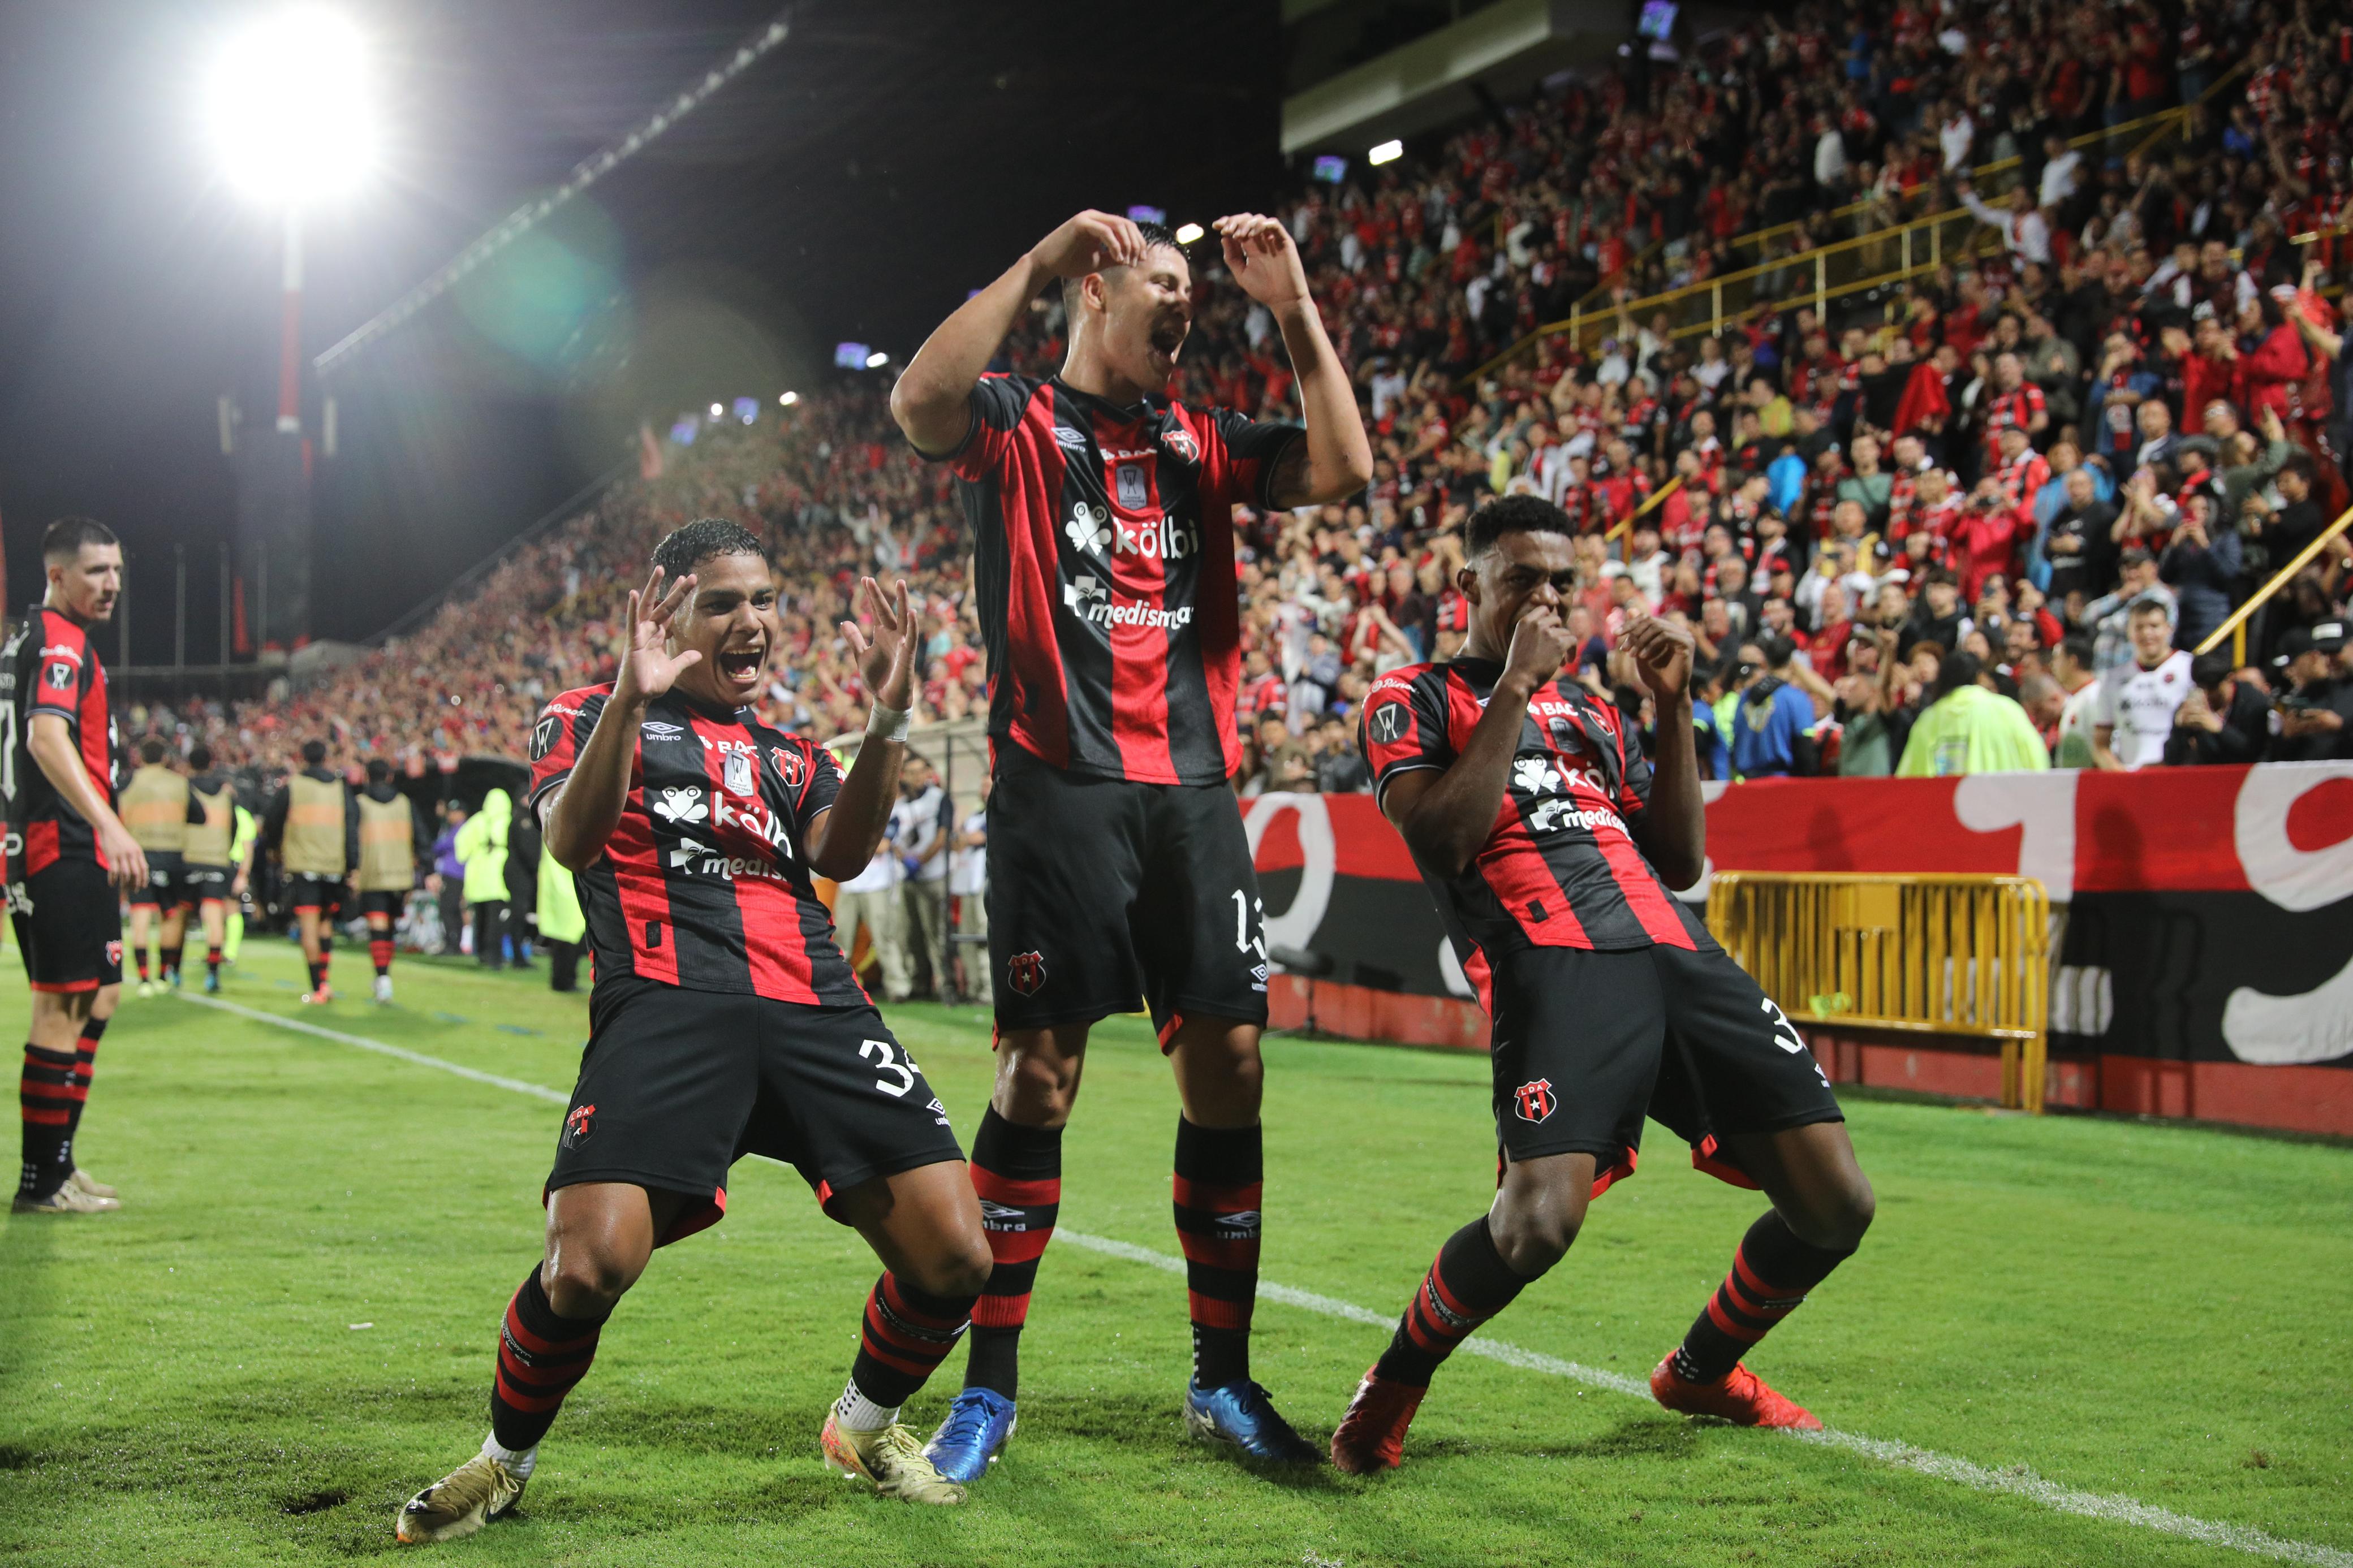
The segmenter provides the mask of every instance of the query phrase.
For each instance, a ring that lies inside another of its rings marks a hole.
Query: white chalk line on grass
[[[2136,1527],[2257,1556],[2318,1568],[2353,1568],[2353,1552],[2274,1536],[2259,1529],[2189,1517],[2124,1496],[2079,1490],[2047,1479],[2022,1466],[1997,1468],[1907,1444],[1834,1429],[1785,1434],[1797,1440],[1843,1451],[1982,1492],[2021,1498],[2054,1511]],[[570,1103],[565,1092],[491,1073],[374,1039],[221,1000],[182,993],[185,1001],[559,1104]],[[1476,1335],[1460,1344],[1457,1351],[1520,1369],[1565,1378],[1616,1394],[1650,1400],[1646,1381]],[[1370,1327],[1392,1329],[1398,1318],[1325,1295],[1261,1280],[1258,1299]],[[1184,1258],[1120,1240],[1060,1228],[1056,1239],[1089,1251],[1181,1276],[1187,1269]]]

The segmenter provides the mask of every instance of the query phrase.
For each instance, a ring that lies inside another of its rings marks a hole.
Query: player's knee
[[[1875,1195],[1870,1183],[1858,1168],[1833,1185],[1809,1199],[1800,1215],[1782,1216],[1799,1239],[1813,1247],[1831,1251],[1851,1251],[1859,1247],[1875,1215]]]
[[[1532,1279],[1546,1273],[1567,1253],[1581,1227],[1584,1205],[1562,1200],[1558,1195],[1546,1192],[1524,1195],[1506,1194],[1490,1213],[1490,1228],[1497,1251],[1507,1267],[1524,1278]]]
[[[638,1272],[618,1258],[586,1248],[563,1248],[543,1269],[543,1285],[556,1313],[566,1318],[601,1318],[608,1313],[634,1282]]]
[[[931,1295],[956,1299],[978,1296],[986,1286],[993,1268],[993,1259],[984,1235],[977,1233],[928,1259],[915,1271],[912,1282]]]
[[[1075,1096],[1079,1075],[1080,1058],[1048,1049],[1028,1048],[1008,1045],[1002,1054],[998,1074],[1000,1097],[1015,1113],[1013,1120],[1027,1125],[1060,1125],[1069,1115]]]

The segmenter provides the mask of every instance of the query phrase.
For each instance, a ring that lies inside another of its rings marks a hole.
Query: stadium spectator
[[[2094,754],[2097,767],[2105,771],[2131,771],[2161,761],[2176,712],[2191,689],[2189,654],[2172,649],[2169,607],[2158,602],[2145,600],[2133,605],[2127,614],[2132,658],[2103,672],[2094,707]]]
[[[2048,752],[2033,722],[2020,703],[1992,689],[1981,660],[1969,652],[1957,652],[1943,661],[1926,705],[1912,727],[1895,773],[1902,777],[1951,776],[1996,772],[2042,771],[2051,766]]]
[[[512,799],[507,791],[494,786],[486,792],[480,809],[465,819],[452,847],[463,867],[462,892],[470,912],[475,960],[483,967],[497,969],[504,964],[509,933],[507,868],[509,837],[513,812]]]
[[[2353,684],[2338,668],[2338,658],[2348,644],[2344,622],[2329,622],[2306,630],[2295,627],[2283,638],[2281,654],[2275,660],[2290,687],[2277,700],[2279,731],[2271,752],[2271,761],[2342,760],[2353,757]]]

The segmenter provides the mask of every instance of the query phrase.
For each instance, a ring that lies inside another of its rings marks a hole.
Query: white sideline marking
[[[1833,1429],[1785,1434],[1801,1442],[1839,1449],[1975,1490],[2018,1497],[2062,1513],[2129,1525],[2258,1556],[2319,1568],[2353,1568],[2353,1552],[2271,1535],[2258,1529],[2187,1516],[2121,1495],[2094,1493],[2065,1487],[2021,1466],[1998,1469],[1914,1446]],[[373,1039],[216,999],[180,992],[179,999],[566,1106],[570,1095],[549,1088],[490,1073]],[[1607,1391],[1650,1400],[1648,1382],[1476,1335],[1457,1349],[1517,1368],[1570,1379]],[[1391,1329],[1397,1318],[1337,1299],[1261,1280],[1258,1299],[1371,1327]],[[1181,1276],[1187,1269],[1184,1258],[1125,1242],[1061,1228],[1055,1238],[1086,1250]]]

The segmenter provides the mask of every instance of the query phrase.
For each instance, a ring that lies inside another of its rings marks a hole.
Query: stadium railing
[[[2247,625],[2250,618],[2349,526],[2353,526],[2353,507],[2337,515],[2334,521],[2270,578],[2192,651],[2196,655],[2207,654],[2227,637],[2232,638],[2233,668],[2243,668],[2247,662]]]
[[[2040,1114],[2045,1092],[2051,905],[2042,881],[2017,876],[1718,872],[1710,886],[1706,918],[1711,933],[1797,1024],[1991,1039],[2001,1047],[2003,1105]]]

